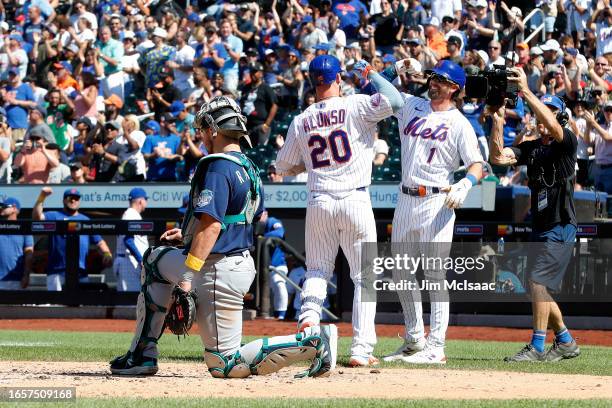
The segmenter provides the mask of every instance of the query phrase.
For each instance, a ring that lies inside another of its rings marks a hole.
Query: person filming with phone
[[[531,242],[539,242],[537,254],[529,256],[527,269],[533,312],[533,332],[531,342],[513,356],[507,357],[505,361],[556,361],[576,357],[580,354],[580,350],[565,325],[559,307],[549,294],[560,290],[563,277],[572,254],[568,247],[576,240],[576,213],[574,201],[575,169],[577,157],[577,138],[567,125],[568,117],[564,101],[557,96],[546,94],[540,99],[529,89],[525,72],[520,68],[509,68],[508,81],[516,84],[536,119],[537,138],[523,141],[512,147],[503,147],[504,107],[486,107],[494,120],[490,142],[490,161],[496,165],[526,165],[531,193],[531,211],[533,222]],[[545,351],[546,332],[548,328],[553,329],[555,336],[552,347]]]
[[[35,128],[30,131],[29,136],[25,141],[20,151],[15,158],[13,165],[14,168],[20,168],[23,173],[18,183],[27,184],[42,184],[47,182],[49,174],[52,168],[59,166],[59,161],[56,155],[47,150],[47,142],[44,138],[43,132],[39,129]]]

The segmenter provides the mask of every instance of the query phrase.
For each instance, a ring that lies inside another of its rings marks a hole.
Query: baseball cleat
[[[427,345],[424,349],[413,354],[408,356],[402,357],[401,360],[403,362],[413,364],[446,364],[446,357],[444,351],[444,347],[435,347]]]
[[[539,362],[544,361],[545,357],[545,353],[537,351],[531,344],[527,344],[526,346],[513,356],[504,358],[504,361],[509,362]]]
[[[337,325],[332,324],[320,326],[320,334],[322,341],[321,346],[308,371],[308,377],[326,377],[330,375],[332,370],[336,368],[337,355],[338,333]]]
[[[350,357],[348,364],[351,367],[366,367],[375,366],[379,364],[379,359],[370,354],[366,356],[358,355],[354,355]]]
[[[562,343],[557,341],[557,339],[553,339],[553,344],[549,350],[545,353],[544,360],[550,362],[554,362],[559,361],[563,359],[570,359],[576,357],[580,355],[580,350],[575,340],[569,343]]]
[[[127,353],[116,358],[110,362],[110,369],[112,374],[119,375],[152,375],[156,374],[158,370],[157,359],[150,357],[142,356],[136,361],[132,352],[128,351]]]
[[[383,362],[390,362],[403,360],[403,358],[410,356],[418,352],[423,350],[425,347],[426,341],[423,337],[415,342],[410,340],[404,339],[404,344],[398,348],[395,352],[383,357]]]

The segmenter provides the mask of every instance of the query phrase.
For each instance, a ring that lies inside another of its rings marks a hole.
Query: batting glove
[[[445,204],[448,208],[453,209],[460,208],[463,204],[467,196],[469,191],[472,186],[472,182],[467,178],[463,178],[458,182],[452,185],[448,191],[447,198],[446,196]]]
[[[366,80],[368,79],[367,76],[369,73],[373,68],[368,62],[364,60],[360,60],[353,65],[353,70],[357,73],[358,73],[360,77]]]

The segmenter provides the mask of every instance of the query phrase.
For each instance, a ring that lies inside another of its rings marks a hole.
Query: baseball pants
[[[269,284],[273,294],[273,308],[275,312],[287,311],[288,301],[288,297],[287,284],[284,278],[280,274],[284,275],[286,278],[288,275],[288,269],[286,265],[280,265],[276,267],[270,266],[269,272],[270,276]]]
[[[399,250],[406,250],[413,253],[417,257],[423,254],[429,257],[438,257],[443,259],[449,256],[454,229],[455,214],[453,210],[446,207],[444,203],[446,194],[436,194],[424,197],[415,197],[400,193],[393,220],[392,241]],[[429,291],[431,303],[430,324],[430,333],[427,340],[430,345],[437,347],[444,347],[449,318],[449,305],[447,290]],[[425,337],[421,293],[417,290],[405,290],[398,292],[403,311],[406,329],[405,338],[410,341],[415,341]],[[446,277],[446,271],[442,269],[424,269],[424,278],[433,283],[438,282],[442,284]],[[396,270],[392,273],[394,281],[405,280],[415,280],[416,276],[404,270],[400,271]]]
[[[306,218],[306,261],[307,267],[302,295],[302,304],[299,320],[300,324],[306,322],[320,324],[321,309],[327,294],[327,282],[332,278],[339,246],[341,247],[350,267],[350,275],[354,285],[354,293],[352,311],[353,338],[351,348],[351,356],[368,356],[372,353],[376,340],[375,325],[376,301],[362,301],[362,275],[361,266],[362,244],[367,242],[376,243],[376,226],[368,191],[354,190],[350,192],[339,193],[311,192],[309,194]]]
[[[124,291],[139,292],[141,287],[140,276],[140,268],[136,260],[131,257],[124,256],[117,256],[114,261],[113,271],[117,277],[117,291],[126,292]]]

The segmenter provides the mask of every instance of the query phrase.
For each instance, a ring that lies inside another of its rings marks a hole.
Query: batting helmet
[[[329,55],[321,55],[316,57],[310,62],[309,69],[310,76],[316,85],[330,84],[334,82],[338,73],[342,72],[340,61],[335,56]]]
[[[237,103],[233,100],[225,96],[217,96],[207,103],[203,104],[197,113],[194,122],[194,127],[200,129],[212,128],[215,133],[220,130],[223,131],[223,134],[236,139],[245,138],[250,146],[252,147],[246,126],[246,118],[242,115],[241,110]]]
[[[426,71],[426,74],[435,74],[439,75],[456,84],[459,86],[461,90],[464,86],[466,81],[466,77],[465,72],[462,67],[458,65],[450,60],[441,60],[435,65],[433,69]]]

